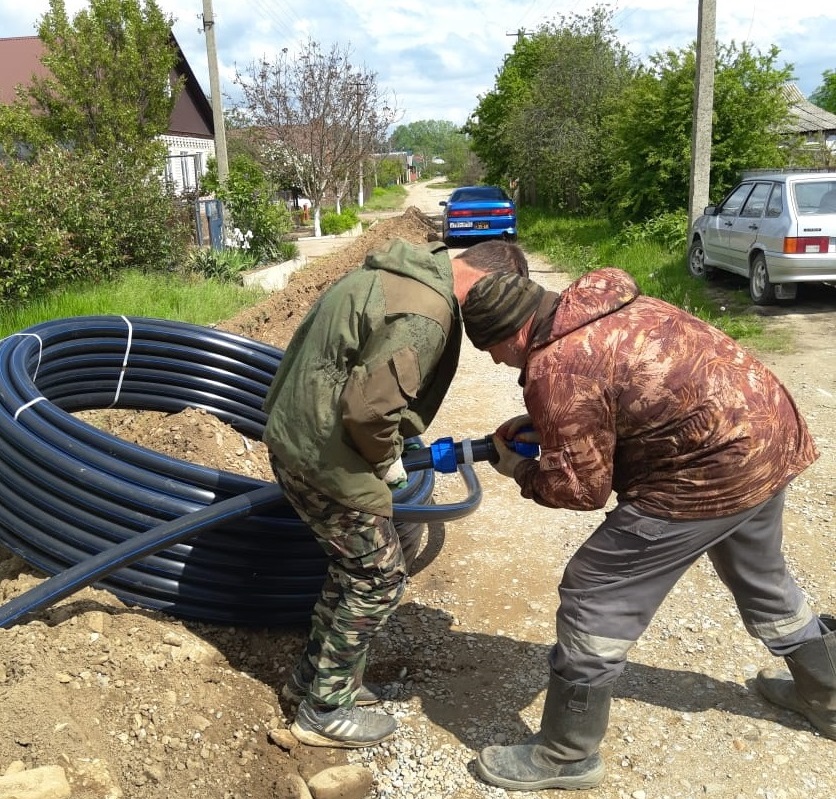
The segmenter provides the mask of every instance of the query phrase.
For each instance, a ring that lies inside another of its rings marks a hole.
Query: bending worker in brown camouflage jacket
[[[785,660],[791,673],[769,670],[760,672],[755,684],[768,701],[802,713],[821,734],[836,739],[836,633],[832,618],[815,615],[787,569],[781,550],[784,491],[788,483],[818,457],[813,440],[789,393],[771,372],[724,333],[666,302],[640,295],[633,278],[619,269],[607,268],[588,273],[557,295],[520,276],[490,275],[475,284],[462,307],[465,330],[476,348],[489,351],[495,361],[520,369],[527,414],[501,424],[494,439],[501,456],[495,469],[519,483],[521,495],[547,507],[587,510],[603,508],[614,490],[618,504],[567,563],[559,588],[556,643],[550,654],[550,678],[539,733],[518,745],[488,747],[479,754],[476,770],[485,781],[508,789],[589,788],[599,784],[606,771],[597,750],[607,728],[612,689],[630,651],[679,577],[705,552],[734,598],[748,632]],[[524,458],[500,443],[518,437],[541,442],[540,459]],[[519,432],[531,424],[535,433]]]
[[[264,433],[274,473],[292,507],[310,528],[328,558],[327,576],[314,610],[307,646],[281,694],[299,705],[291,731],[303,744],[339,747],[367,747],[390,737],[397,727],[393,717],[359,708],[381,701],[379,688],[362,682],[370,639],[394,610],[404,590],[408,567],[393,521],[392,489],[407,479],[401,457],[405,439],[421,434],[434,418],[457,368],[461,338],[460,304],[475,281],[496,270],[527,274],[526,258],[518,246],[496,240],[474,245],[452,260],[442,243],[416,246],[398,238],[326,290],[301,322],[284,354],[263,406],[268,415]]]

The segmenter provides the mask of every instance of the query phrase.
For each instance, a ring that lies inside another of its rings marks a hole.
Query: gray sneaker
[[[308,688],[301,683],[294,671],[281,690],[281,695],[285,700],[294,705],[299,705],[308,693]],[[355,705],[360,706],[367,706],[376,704],[382,701],[382,687],[374,683],[363,683],[359,691],[355,700]]]
[[[397,721],[390,716],[354,707],[322,711],[316,709],[306,701],[301,702],[295,720],[291,726],[291,732],[300,742],[308,745],[341,748],[358,748],[376,745],[392,736],[397,728]]]

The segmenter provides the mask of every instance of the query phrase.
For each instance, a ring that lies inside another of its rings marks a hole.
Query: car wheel
[[[703,245],[700,239],[696,238],[692,243],[689,249],[687,261],[688,270],[692,277],[701,280],[705,280],[711,278],[714,270],[705,264],[705,255]]]
[[[769,305],[775,303],[775,291],[774,286],[770,280],[765,257],[762,253],[758,253],[753,259],[750,271],[749,290],[752,301],[757,305]]]

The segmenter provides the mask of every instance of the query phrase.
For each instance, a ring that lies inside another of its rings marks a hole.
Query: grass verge
[[[388,187],[375,187],[372,191],[369,197],[364,198],[364,204],[363,211],[380,211],[397,210],[403,207],[404,202],[407,196],[407,192],[403,185],[395,185]]]
[[[788,345],[787,335],[765,330],[764,321],[751,313],[751,303],[746,292],[734,290],[717,291],[691,277],[686,268],[684,243],[675,249],[657,240],[650,234],[643,238],[634,228],[628,241],[619,229],[602,219],[559,217],[536,210],[523,208],[518,211],[520,244],[530,251],[541,253],[557,268],[575,277],[604,266],[616,266],[630,273],[645,294],[659,298],[684,309],[720,329],[747,346],[763,351],[783,351]]]
[[[203,325],[208,325],[232,317],[242,309],[253,305],[267,296],[263,291],[244,287],[233,283],[175,274],[166,275],[157,273],[128,272],[107,283],[73,285],[63,290],[16,307],[4,309],[0,321],[0,338],[7,336],[41,322],[59,318],[94,315],[124,315],[176,320]]]

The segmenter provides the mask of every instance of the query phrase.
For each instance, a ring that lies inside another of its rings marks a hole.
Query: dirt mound
[[[313,260],[307,267],[294,273],[283,291],[272,294],[267,300],[218,325],[221,329],[256,339],[280,348],[286,346],[293,332],[322,291],[352,269],[360,265],[368,253],[379,248],[392,239],[398,237],[416,244],[434,240],[438,235],[433,221],[416,207],[409,207],[401,216],[380,220],[349,244],[330,255]]]

